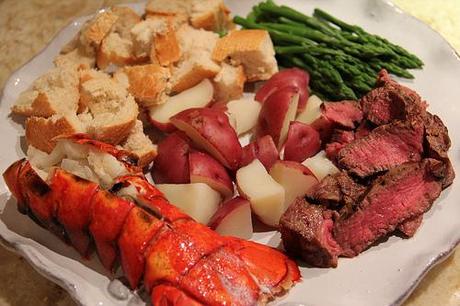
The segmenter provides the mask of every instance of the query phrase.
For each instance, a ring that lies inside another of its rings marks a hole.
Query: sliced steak
[[[355,139],[358,139],[363,138],[369,135],[372,130],[372,128],[368,122],[366,121],[362,121],[361,123],[355,131]]]
[[[331,161],[335,161],[338,153],[344,147],[348,144],[355,140],[354,132],[345,130],[336,129],[332,134],[330,142],[326,145],[325,149],[326,155]]]
[[[284,247],[286,251],[295,256],[300,257],[308,264],[318,267],[337,267],[337,258],[340,252],[340,248],[332,236],[333,220],[334,212],[326,209],[322,206],[310,204],[303,199],[298,198],[288,209],[283,215],[280,220],[280,231]]]
[[[422,101],[419,95],[414,91],[409,88],[399,84],[390,78],[386,70],[382,70],[379,74],[377,81],[377,87],[361,98],[360,102],[366,119],[376,125],[380,125],[387,124],[395,120],[413,120],[414,118],[423,117],[426,109],[426,103]]]
[[[413,217],[406,220],[398,226],[398,230],[408,238],[413,237],[420,226],[423,220],[423,215],[419,215]]]
[[[421,160],[421,154],[423,150],[423,126],[417,123],[404,122],[396,121],[396,122],[376,128],[365,137],[357,140],[351,143],[338,152],[337,161],[339,166],[360,177],[366,177],[402,164],[408,162]]]
[[[310,190],[306,196],[309,201],[320,204],[332,209],[340,209],[341,214],[348,214],[353,211],[357,204],[359,203],[362,196],[367,189],[367,187],[357,183],[345,172],[341,172],[325,177],[322,181]]]
[[[333,102],[325,102],[321,105],[322,115],[330,121],[336,126],[352,129],[356,128],[358,124],[362,121],[363,117],[363,113],[358,102],[354,101],[347,101]]]
[[[342,255],[348,257],[354,257],[367,248],[378,239],[394,231],[398,225],[406,220],[422,214],[428,210],[441,191],[441,183],[433,173],[441,162],[430,159],[417,163],[407,163],[391,170],[383,176],[377,179],[361,203],[357,211],[347,219],[337,221],[334,228],[334,237],[343,250]]]
[[[442,121],[438,116],[427,113],[424,123],[425,127],[425,151],[428,157],[434,158],[440,160],[448,158],[447,153],[451,145],[451,142],[449,137],[447,128]]]

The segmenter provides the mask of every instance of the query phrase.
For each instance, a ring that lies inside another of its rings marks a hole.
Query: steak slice
[[[451,142],[449,137],[447,128],[442,121],[438,116],[427,113],[424,123],[425,127],[425,151],[428,157],[434,158],[440,160],[448,158],[447,153],[451,145]]]
[[[371,131],[368,136],[356,140],[345,147],[338,153],[337,160],[339,167],[343,168],[360,177],[366,177],[402,164],[408,162],[421,160],[421,154],[423,150],[423,126],[417,123],[403,122],[398,121],[379,127]]]
[[[354,257],[367,248],[378,239],[394,231],[398,225],[408,219],[419,216],[428,210],[441,191],[441,184],[433,173],[442,163],[432,159],[427,159],[419,163],[407,163],[391,170],[383,176],[377,179],[361,203],[357,211],[347,219],[337,221],[334,228],[334,237],[343,250],[342,255],[348,257]]]
[[[336,129],[332,134],[331,138],[330,143],[327,143],[325,149],[326,155],[331,161],[335,161],[336,157],[340,150],[348,144],[355,140],[355,136],[353,131],[351,131]]]
[[[376,125],[382,125],[387,124],[395,120],[412,120],[416,118],[423,118],[426,108],[426,103],[422,101],[420,96],[414,91],[407,87],[403,86],[392,80],[386,70],[381,70],[377,80],[377,87],[361,98],[360,102],[366,119]]]
[[[337,267],[337,259],[341,249],[332,236],[333,220],[335,212],[328,210],[321,206],[310,204],[300,197],[293,203],[283,215],[280,220],[280,231],[284,247],[288,253],[301,258],[308,264],[318,267]]]
[[[318,184],[311,189],[306,196],[308,200],[312,201],[314,203],[318,203],[333,209],[341,209],[341,215],[350,213],[360,201],[360,199],[367,189],[367,187],[357,183],[345,172],[340,172],[333,175],[328,175]]]
[[[420,226],[423,220],[423,214],[421,215],[415,216],[406,220],[398,226],[398,230],[402,233],[408,238],[413,237]]]
[[[362,121],[363,117],[363,113],[358,102],[350,100],[344,100],[346,101],[332,102],[325,102],[321,105],[322,115],[326,118],[336,126],[352,129],[356,128],[358,124]]]

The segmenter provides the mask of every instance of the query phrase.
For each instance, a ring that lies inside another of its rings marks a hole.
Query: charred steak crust
[[[281,218],[279,230],[281,234],[284,247],[289,253],[302,258],[308,264],[318,267],[337,267],[337,259],[341,249],[332,236],[333,218],[336,213],[326,209],[319,205],[310,204],[303,199],[299,198],[291,205]]]
[[[356,206],[360,201],[367,189],[367,187],[355,182],[346,172],[342,171],[341,172],[325,177],[319,184],[314,187],[307,193],[306,198],[312,202],[317,203],[332,209],[340,209],[340,216],[349,214],[353,212]]]
[[[339,167],[348,171],[360,177],[366,177],[382,171],[388,170],[396,166],[407,162],[420,161],[423,150],[423,126],[417,122],[400,121],[381,126],[375,129],[367,136],[354,141],[346,146],[338,153],[337,160]]]
[[[421,98],[416,92],[409,88],[399,84],[390,78],[388,73],[386,70],[382,70],[379,75],[376,83],[377,87],[361,98],[360,102],[366,119],[377,126],[387,124],[395,120],[413,120],[418,117],[422,118],[424,116],[426,108],[426,103],[422,102]]]
[[[427,159],[419,163],[408,163],[394,168],[376,181],[361,203],[357,211],[350,217],[336,222],[334,229],[334,236],[341,247],[343,251],[341,255],[348,257],[354,257],[367,248],[378,239],[394,231],[398,225],[409,219],[421,215],[429,209],[434,201],[440,194],[442,188],[438,177],[433,174],[442,163],[432,159]]]
[[[450,139],[448,135],[448,130],[440,118],[436,115],[432,115],[431,113],[427,112],[424,123],[425,127],[425,149],[427,156],[433,158],[441,160],[448,158],[447,153],[451,145]]]

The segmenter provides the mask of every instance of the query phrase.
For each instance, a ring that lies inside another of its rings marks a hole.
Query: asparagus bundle
[[[329,100],[357,99],[373,88],[377,73],[383,68],[398,76],[411,79],[414,77],[407,69],[421,69],[424,63],[415,55],[381,37],[368,33],[358,26],[346,23],[320,9],[315,9],[312,17],[308,16],[289,7],[276,5],[272,0],[267,0],[256,5],[246,18],[236,16],[233,22],[249,29],[263,29],[268,31],[274,43],[278,61],[282,66],[289,67],[295,66],[307,70],[312,76],[310,83],[312,91],[323,98]]]

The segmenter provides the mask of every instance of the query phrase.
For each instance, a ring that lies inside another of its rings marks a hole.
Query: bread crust
[[[160,65],[164,66],[168,66],[178,61],[181,56],[181,52],[174,27],[171,20],[167,18],[168,30],[164,33],[157,33],[154,35],[153,46],[154,52],[151,52],[151,59],[152,57],[152,53],[154,53]]]
[[[79,127],[75,125],[69,117],[55,115],[57,116],[49,118],[35,117],[35,116],[27,118],[25,125],[25,134],[28,144],[33,146],[38,149],[47,153],[51,153],[56,144],[54,138],[63,135],[70,135],[75,133],[82,132]]]
[[[123,77],[119,74],[123,74],[127,77],[129,86],[128,90],[142,107],[147,107],[159,104],[163,102],[160,98],[160,95],[167,90],[168,81],[170,77],[170,73],[169,69],[156,64],[146,64],[148,65],[130,66],[126,66],[116,73],[116,77]]]

